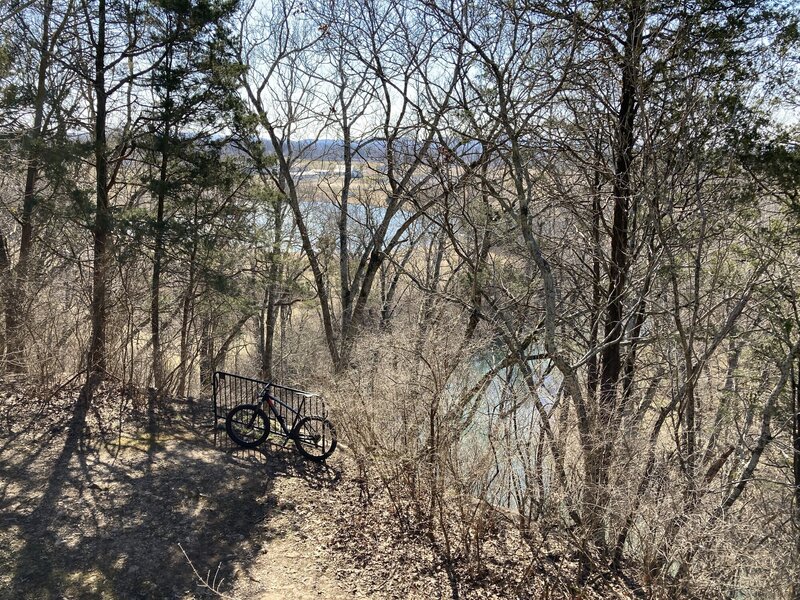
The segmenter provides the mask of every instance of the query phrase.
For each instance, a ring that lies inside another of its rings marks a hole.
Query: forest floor
[[[149,414],[146,406],[114,389],[97,393],[80,442],[71,445],[67,429],[78,390],[68,389],[44,396],[0,386],[0,599],[144,598],[175,599],[202,598],[274,599],[451,598],[452,583],[426,543],[399,539],[389,524],[388,512],[376,506],[365,512],[351,459],[343,448],[322,465],[305,461],[291,448],[268,444],[263,452],[230,448],[223,430],[215,437],[208,401],[172,402]],[[510,563],[498,566],[502,586],[459,585],[462,598],[504,598],[522,574]],[[530,590],[512,595],[521,598],[539,597]]]

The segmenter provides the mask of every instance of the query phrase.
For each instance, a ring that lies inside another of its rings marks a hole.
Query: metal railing
[[[216,371],[212,380],[215,442],[222,441],[221,445],[230,446],[230,441],[225,433],[225,422],[227,414],[238,404],[261,404],[265,389],[274,400],[275,406],[290,430],[296,421],[306,416],[316,415],[327,418],[328,414],[323,398],[318,394],[270,382],[221,371]],[[270,428],[273,433],[280,430],[273,422]],[[264,411],[271,416],[270,410]]]

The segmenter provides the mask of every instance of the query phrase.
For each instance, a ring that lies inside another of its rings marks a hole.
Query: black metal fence
[[[306,416],[317,415],[328,418],[327,410],[323,398],[318,394],[226,372],[216,371],[213,377],[213,409],[215,441],[224,446],[231,446],[231,442],[225,432],[225,422],[227,414],[238,404],[255,404],[261,406],[270,417],[270,427],[271,435],[281,433],[281,429],[266,406],[261,405],[265,390],[275,400],[274,405],[290,431],[296,421]]]

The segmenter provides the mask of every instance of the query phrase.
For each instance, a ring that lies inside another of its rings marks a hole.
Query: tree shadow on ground
[[[176,411],[155,437],[140,429],[119,436],[117,440],[84,440],[67,432],[61,447],[51,445],[45,450],[30,441],[4,456],[2,470],[15,480],[13,490],[5,492],[4,534],[0,534],[0,564],[5,575],[0,578],[0,598],[191,598],[214,597],[210,591],[202,589],[185,556],[200,574],[223,580],[219,591],[228,590],[239,566],[246,565],[275,531],[263,527],[277,511],[291,510],[293,501],[274,496],[273,483],[276,477],[299,477],[314,489],[337,485],[339,473],[323,465],[305,463],[292,450],[273,447],[255,451],[219,450],[207,422],[192,414],[197,407]],[[31,461],[26,450],[36,448],[38,455]]]

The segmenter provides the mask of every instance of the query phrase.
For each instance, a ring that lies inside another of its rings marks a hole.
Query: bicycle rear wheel
[[[298,451],[308,459],[316,461],[323,461],[333,453],[337,445],[336,433],[333,424],[325,418],[317,416],[308,416],[300,420],[294,429],[292,436]]]
[[[226,418],[226,430],[231,439],[237,444],[246,448],[254,448],[262,444],[267,438],[269,434],[269,421],[267,416],[261,408],[251,404],[243,404],[235,407],[229,412]]]

